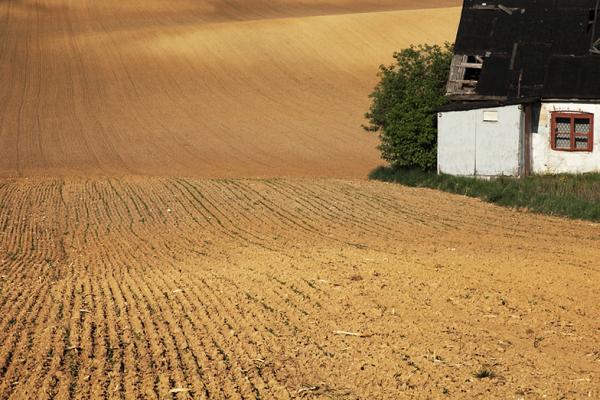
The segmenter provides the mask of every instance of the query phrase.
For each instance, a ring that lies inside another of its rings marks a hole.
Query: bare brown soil
[[[0,186],[0,399],[176,398],[247,399],[285,398],[362,399],[434,398],[597,398],[600,394],[600,324],[598,320],[600,233],[597,225],[539,216],[495,207],[475,200],[431,191],[363,181],[321,180],[216,180],[131,178],[123,179],[24,179],[3,181]],[[487,368],[494,376],[480,379],[474,375]]]
[[[389,61],[392,52],[411,43],[452,41],[457,26],[459,0],[80,0],[0,0],[0,177],[0,290],[0,399],[205,399],[600,398],[599,227],[593,224],[529,215],[442,193],[352,179],[338,180],[330,177],[361,178],[379,163],[375,138],[359,129],[379,63]],[[283,177],[287,179],[238,179],[242,177]]]
[[[412,43],[453,41],[460,8],[439,8],[459,5],[460,0],[102,0],[5,0],[0,6],[0,176],[138,175],[224,177],[320,176],[363,177],[380,162],[376,148],[377,138],[360,130],[379,64],[391,62],[392,53]]]

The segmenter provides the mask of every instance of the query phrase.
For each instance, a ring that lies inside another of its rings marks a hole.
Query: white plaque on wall
[[[483,112],[483,121],[488,122],[498,122],[498,111],[494,110],[486,110],[484,111]]]

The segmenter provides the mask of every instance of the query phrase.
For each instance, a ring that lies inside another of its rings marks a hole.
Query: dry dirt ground
[[[495,207],[475,200],[431,191],[365,181],[323,179],[223,180],[164,178],[133,178],[125,179],[61,179],[5,180],[0,186],[0,308],[0,398],[29,399],[149,398],[256,399],[539,398],[599,398],[600,323],[598,319],[600,234],[598,225],[545,217]],[[487,368],[495,376],[479,379],[474,375]]]
[[[0,399],[203,399],[600,398],[600,327],[598,299],[600,295],[600,228],[593,224],[538,216],[499,208],[457,196],[363,180],[377,163],[376,138],[359,130],[378,66],[395,50],[413,42],[440,42],[453,39],[459,12],[456,1],[444,0],[106,0],[0,0],[0,205]]]
[[[391,53],[412,43],[453,41],[460,11],[459,7],[417,10],[413,8],[457,6],[457,0],[105,0],[1,0],[0,11],[0,176],[135,175],[236,177],[310,176],[363,177],[379,162],[375,136],[361,130],[362,117],[369,104],[368,96],[376,82],[378,64],[391,62]]]

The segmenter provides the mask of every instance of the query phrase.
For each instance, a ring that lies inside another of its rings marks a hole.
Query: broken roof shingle
[[[465,0],[460,24],[455,45],[455,53],[462,55],[479,55],[485,58],[475,91],[478,96],[512,99],[526,97],[600,99],[600,55],[590,53],[591,46],[600,36],[600,18],[597,14],[597,9],[600,5],[600,0],[510,0],[484,1]]]

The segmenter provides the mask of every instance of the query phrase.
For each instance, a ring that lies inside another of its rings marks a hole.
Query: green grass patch
[[[600,174],[558,175],[540,175],[519,179],[501,177],[491,180],[486,180],[437,174],[416,169],[394,169],[387,167],[380,167],[370,173],[370,178],[376,180],[399,183],[407,186],[416,187],[430,188],[481,199],[488,202],[504,206],[530,210],[537,213],[562,216],[593,221],[600,221]]]

